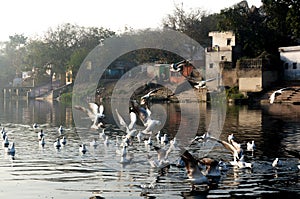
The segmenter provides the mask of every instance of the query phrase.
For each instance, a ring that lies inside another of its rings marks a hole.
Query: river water
[[[171,167],[167,172],[161,172],[150,167],[146,157],[149,152],[155,155],[154,151],[147,151],[143,143],[134,142],[128,150],[133,156],[131,163],[125,165],[120,163],[120,158],[117,153],[116,138],[123,134],[118,128],[114,119],[111,114],[111,109],[109,105],[105,105],[106,121],[111,124],[106,133],[110,139],[110,144],[106,146],[99,136],[99,131],[92,130],[84,126],[78,126],[73,119],[73,115],[79,114],[77,110],[72,110],[71,106],[64,105],[57,102],[51,103],[43,101],[27,101],[1,100],[0,105],[0,122],[7,132],[10,142],[15,142],[16,154],[13,160],[0,148],[0,198],[46,198],[83,199],[98,196],[106,198],[284,198],[299,198],[300,194],[299,172],[297,167],[299,163],[300,141],[300,106],[272,104],[258,107],[238,106],[230,106],[216,119],[213,115],[213,108],[205,104],[196,104],[201,112],[198,125],[193,114],[180,117],[182,107],[193,112],[195,104],[186,104],[180,108],[177,104],[161,104],[157,108],[168,116],[164,119],[161,131],[168,134],[171,140],[175,135],[181,124],[185,124],[180,131],[188,132],[191,126],[197,126],[197,132],[187,135],[187,139],[197,134],[201,135],[208,129],[216,129],[216,124],[212,125],[214,120],[220,120],[217,126],[220,139],[226,140],[228,135],[233,133],[237,141],[245,148],[246,142],[254,140],[257,147],[254,152],[246,152],[246,161],[253,163],[253,169],[240,169],[232,167],[222,174],[220,181],[216,187],[201,187],[196,191],[191,191],[191,186],[186,180],[186,173],[184,168]],[[198,156],[206,155],[227,162],[232,161],[232,155],[221,146],[217,144],[208,142],[209,143],[197,143],[189,147],[189,151]],[[54,140],[59,137],[58,128],[61,124],[66,130],[62,133],[67,139],[67,145],[58,150],[53,147]],[[39,146],[37,134],[32,129],[32,123],[38,123],[45,133],[46,144],[44,148]],[[88,151],[85,155],[80,154],[78,148],[81,143],[87,143]],[[272,161],[278,157],[283,163],[282,167],[272,168]],[[89,142],[95,138],[99,144],[97,148],[90,147]],[[170,155],[170,160],[175,162],[179,155],[175,152]],[[81,119],[88,121],[85,116]],[[157,142],[154,137],[152,142]]]

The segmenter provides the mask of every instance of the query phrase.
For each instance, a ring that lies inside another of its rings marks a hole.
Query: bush
[[[72,102],[72,92],[68,93],[63,93],[60,97],[60,101],[64,103],[71,104]]]

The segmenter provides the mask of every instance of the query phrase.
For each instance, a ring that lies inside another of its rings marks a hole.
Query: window
[[[231,43],[231,38],[227,38],[227,45],[228,47]]]
[[[209,66],[209,68],[213,68],[213,63],[210,63]]]
[[[295,62],[291,65],[293,65],[293,69],[297,69],[297,62]]]
[[[289,64],[288,63],[284,63],[284,67],[287,71]]]
[[[221,60],[224,61],[226,61],[226,56],[222,55],[224,56],[221,56]]]

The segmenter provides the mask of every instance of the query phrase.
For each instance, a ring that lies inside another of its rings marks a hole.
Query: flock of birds
[[[130,150],[133,145],[144,143],[145,149],[149,152],[145,155],[150,167],[161,170],[168,169],[172,166],[186,169],[187,181],[191,183],[194,189],[196,185],[205,184],[209,185],[213,180],[221,178],[221,171],[227,171],[231,166],[243,169],[253,169],[253,164],[245,161],[245,155],[244,150],[253,152],[256,148],[254,141],[246,143],[246,149],[243,149],[242,145],[236,141],[234,135],[231,133],[226,141],[212,136],[207,132],[201,136],[197,136],[190,141],[190,145],[197,143],[204,143],[211,142],[218,143],[226,149],[232,154],[232,161],[226,162],[207,157],[203,157],[199,158],[192,154],[187,148],[180,145],[180,140],[176,140],[176,136],[171,139],[168,134],[162,134],[159,128],[161,124],[159,120],[153,118],[149,103],[151,96],[155,95],[157,88],[149,92],[138,100],[131,100],[128,109],[130,123],[126,123],[126,121],[117,109],[114,110],[117,116],[119,126],[123,133],[121,140],[115,135],[116,154],[119,155],[121,164],[129,164],[133,161],[133,156]],[[90,141],[89,146],[96,148],[99,144],[98,140],[102,140],[104,144],[108,145],[111,141],[114,135],[108,133],[106,129],[107,125],[105,122],[104,105],[90,102],[88,108],[77,106],[75,108],[87,114],[91,120],[91,129],[99,130],[99,137]],[[6,154],[14,159],[16,152],[14,142],[10,142],[3,126],[1,131],[2,141],[2,145]],[[58,129],[58,135],[55,141],[53,141],[53,147],[59,149],[68,143],[64,135],[64,129],[61,125]],[[40,147],[46,146],[45,138],[45,134],[38,124],[32,125],[33,131],[37,133]],[[182,70],[183,61],[178,63],[171,65],[171,70],[178,72]],[[84,155],[88,150],[87,144],[83,143],[78,146],[79,152]],[[283,164],[277,157],[272,163],[272,167],[279,167]],[[176,153],[176,161],[168,159],[171,153]],[[205,81],[198,83],[195,87],[200,87],[204,85]],[[207,80],[212,82],[216,78]],[[153,155],[154,151],[157,155]],[[296,166],[300,169],[299,165]]]

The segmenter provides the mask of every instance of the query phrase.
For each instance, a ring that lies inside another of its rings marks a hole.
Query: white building
[[[283,62],[284,72],[284,79],[287,80],[300,80],[300,46],[290,46],[288,47],[280,47],[279,50],[280,54],[280,58]]]

